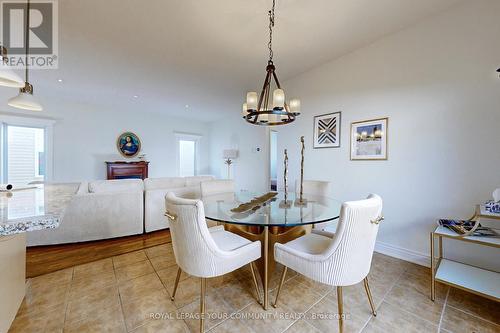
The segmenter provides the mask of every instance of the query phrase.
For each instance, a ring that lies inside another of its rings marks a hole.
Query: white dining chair
[[[166,215],[170,221],[170,229],[175,259],[179,268],[177,274],[171,299],[174,300],[182,270],[192,276],[201,278],[200,319],[200,332],[204,332],[204,320],[206,285],[206,279],[224,275],[248,264],[249,263],[258,300],[262,304],[255,273],[252,263],[261,257],[261,241],[252,242],[238,235],[224,230],[223,226],[208,228],[205,221],[204,208],[202,200],[192,200],[177,197],[171,192],[166,195]]]
[[[275,243],[275,261],[285,265],[273,306],[276,306],[288,267],[305,276],[321,283],[337,287],[337,292],[340,332],[343,332],[343,308],[342,287],[356,284],[363,281],[373,315],[376,316],[376,312],[369,286],[367,276],[370,269],[379,223],[384,219],[381,215],[382,209],[382,200],[378,195],[370,194],[366,200],[346,202],[342,205],[338,227],[335,234],[319,230],[303,236],[284,244]]]
[[[307,200],[307,194],[311,195],[325,197],[329,197],[330,193],[331,182],[327,181],[309,180],[303,180],[303,195]],[[325,222],[323,223],[318,223],[314,225],[314,229],[323,230],[330,226],[335,225],[331,222]],[[299,198],[300,194],[300,178],[295,183],[296,198]]]

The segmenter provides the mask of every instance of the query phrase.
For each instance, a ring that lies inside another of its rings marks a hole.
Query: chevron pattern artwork
[[[341,112],[332,113],[316,116],[314,118],[314,133],[313,148],[333,148],[340,147],[340,136],[341,116]]]

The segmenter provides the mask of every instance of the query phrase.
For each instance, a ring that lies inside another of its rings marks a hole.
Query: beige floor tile
[[[119,283],[145,275],[155,272],[149,260],[144,261],[139,262],[132,264],[126,265],[115,269],[116,280],[117,279]]]
[[[176,263],[175,259],[173,255],[168,255],[170,256],[161,256],[150,258],[150,261],[156,271],[162,270],[168,268],[168,267],[176,265]]]
[[[43,290],[50,288],[55,285],[65,285],[70,283],[72,279],[73,275],[73,268],[70,268],[62,270],[29,279],[29,284],[32,289]]]
[[[287,333],[322,333],[318,329],[313,326],[309,324],[305,321],[305,320],[301,319],[295,322],[292,326],[285,331]]]
[[[155,272],[150,274],[146,275],[130,280],[124,282],[119,284],[119,292],[123,305],[139,297],[148,292],[158,290],[164,290],[163,285]]]
[[[298,275],[293,281],[294,281],[294,283],[298,282],[305,285],[310,288],[314,290],[316,292],[322,295],[324,295],[328,293],[334,289],[332,286],[317,282],[302,275]]]
[[[137,328],[152,320],[158,316],[161,318],[171,313],[175,313],[177,309],[170,300],[169,294],[164,290],[154,290],[146,293],[132,301],[122,305],[126,326],[129,331]]]
[[[320,294],[311,288],[305,285],[295,282],[293,279],[289,281],[284,283],[283,287],[279,296],[278,304],[286,304],[287,308],[291,309],[292,311],[299,312],[305,312],[317,302],[324,296]],[[277,289],[270,292],[270,303],[274,303],[276,295]]]
[[[435,324],[438,324],[440,320],[443,308],[443,303],[447,293],[448,287],[442,284],[437,284],[436,289],[436,301],[431,301],[429,293],[430,281],[425,277],[404,273],[403,277],[400,279],[384,300],[393,305],[405,310],[431,322]]]
[[[255,332],[280,333],[286,330],[297,318],[293,317],[297,314],[288,308],[283,303],[276,308],[270,306],[268,310],[264,310],[262,306],[256,303],[253,303],[238,313],[239,317],[243,322]]]
[[[108,274],[112,273],[114,268],[113,266],[113,262],[111,258],[108,258],[81,265],[76,266],[74,270],[74,280],[83,279],[87,279],[104,274]]]
[[[178,267],[177,265],[173,266],[170,266],[164,269],[157,271],[157,275],[159,276],[161,281],[169,293],[172,293],[174,287],[175,281],[177,275]],[[182,281],[190,277],[185,272],[181,272],[180,280],[178,281]]]
[[[209,330],[230,316],[234,312],[232,308],[224,302],[223,298],[212,292],[208,291],[205,300],[205,331]],[[191,331],[196,332],[199,330],[199,320],[200,302],[197,300],[179,309],[177,313],[184,319]]]
[[[490,322],[485,321],[475,316],[473,316],[462,311],[455,309],[451,307],[447,306],[445,310],[442,322],[441,327],[442,328],[451,332],[458,333],[468,333],[472,332],[481,333],[496,333],[500,332],[500,326]]]
[[[488,321],[495,323],[500,325],[500,308],[499,303],[455,288],[451,288],[447,304],[451,306],[477,316]]]
[[[114,267],[117,268],[127,265],[146,260],[148,259],[144,250],[138,250],[140,251],[136,251],[121,255],[113,257],[112,259],[113,261]]]
[[[42,290],[33,290],[32,288],[28,288],[26,292],[25,297],[21,304],[18,314],[22,314],[30,312],[43,312],[56,306],[64,305],[68,303],[69,288],[69,284],[63,284],[59,285],[53,285],[49,288],[45,288]]]
[[[430,268],[412,263],[407,262],[406,264],[405,262],[406,267],[406,271],[405,272],[409,274],[421,276],[426,277],[430,280],[431,272]]]
[[[114,333],[123,333],[127,332],[122,312],[120,306],[103,307],[94,315],[86,317],[80,321],[72,322],[66,322],[64,329],[64,333],[95,333],[99,332]]]
[[[141,326],[133,331],[131,333],[159,333],[157,332],[166,333],[187,333],[191,332],[185,322],[181,319],[176,319],[174,316],[172,319],[168,318],[155,319],[146,323],[145,325]]]
[[[147,253],[148,258],[152,258],[160,256],[173,256],[173,249],[171,244],[170,243],[168,244],[164,244],[153,247],[152,247],[145,249],[146,255]]]
[[[222,286],[215,288],[214,292],[218,294],[232,309],[236,310],[240,310],[252,303],[257,301],[257,296],[254,291],[256,288],[250,289],[244,286],[242,282],[236,280],[227,282]]]
[[[238,319],[227,319],[218,325],[209,332],[212,333],[255,333],[252,329],[247,326],[246,326],[244,322]]]
[[[437,325],[434,325],[429,322],[388,303],[383,302],[380,308],[379,307],[377,317],[372,317],[370,321],[363,331],[363,333],[370,333],[374,332],[379,333],[399,333],[403,332],[408,333],[437,332]]]
[[[73,299],[93,293],[110,286],[117,285],[117,281],[113,270],[100,274],[94,274],[87,277],[82,277],[78,279],[73,280],[71,284],[69,298]]]
[[[201,283],[199,278],[194,277],[190,277],[180,282],[177,290],[174,302],[177,308],[181,308],[186,305],[191,303],[199,299],[201,291]],[[207,293],[211,291],[212,288],[208,287],[207,289]],[[170,288],[167,292],[172,293]]]
[[[305,314],[305,320],[311,325],[323,332],[339,332],[339,319],[337,302],[325,297]],[[350,308],[344,300],[344,314],[345,318],[344,322],[345,332],[359,332],[364,325],[370,318],[370,312],[362,313],[351,311],[352,305]]]
[[[82,320],[87,317],[93,317],[97,316],[105,309],[120,306],[120,300],[117,286],[112,285],[90,294],[84,296],[80,296],[70,300],[68,304],[66,315],[66,323],[73,323]]]
[[[355,285],[342,288],[343,292],[343,300],[344,312],[365,320],[367,320],[372,314],[370,305],[368,297],[363,283],[362,282]],[[338,303],[337,296],[337,292],[336,287],[331,293],[326,296],[326,300],[327,299],[334,304],[336,310],[337,309]],[[383,298],[372,290],[372,296],[375,304],[375,308],[378,309],[378,307],[381,303]],[[373,286],[369,285],[371,289],[374,289]]]
[[[9,330],[9,333],[28,333],[51,332],[62,332],[65,318],[65,305],[62,304],[45,311],[26,313],[22,315],[18,315],[13,322]]]

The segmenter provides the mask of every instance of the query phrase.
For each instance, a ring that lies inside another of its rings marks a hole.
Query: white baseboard
[[[375,246],[375,251],[379,253],[400,259],[417,264],[423,266],[430,267],[430,256],[422,253],[410,250],[396,246],[386,243],[378,241]]]

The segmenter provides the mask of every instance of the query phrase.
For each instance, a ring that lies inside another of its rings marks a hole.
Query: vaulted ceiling
[[[226,116],[232,112],[239,112],[247,90],[258,90],[264,77],[267,58],[267,14],[272,0],[59,0],[59,49],[60,65],[58,70],[33,71],[32,80],[41,101],[62,98],[90,104],[97,104],[116,111],[131,109],[139,111],[154,111],[207,121]],[[279,76],[284,80],[347,53],[449,8],[461,1],[457,0],[277,0],[274,41],[275,59]]]

